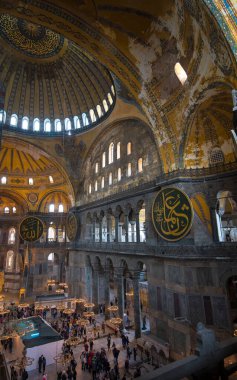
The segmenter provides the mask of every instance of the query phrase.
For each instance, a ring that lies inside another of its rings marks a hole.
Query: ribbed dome
[[[112,111],[115,99],[115,92],[112,78],[108,70],[85,53],[80,50],[79,46],[60,35],[43,27],[3,13],[0,17],[0,48],[2,53],[0,57],[0,80],[6,91],[4,105],[6,125],[16,128],[26,133],[34,131],[38,133],[42,132],[49,135],[54,132],[59,134],[65,130],[77,133],[97,124]]]

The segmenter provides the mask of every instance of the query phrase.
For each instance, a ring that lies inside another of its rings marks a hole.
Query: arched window
[[[78,116],[74,116],[74,128],[77,129],[81,127],[79,117]]]
[[[7,182],[7,178],[8,177],[4,176],[2,177],[1,178],[1,184],[6,184]]]
[[[33,178],[29,178],[29,185],[33,185],[34,183],[34,182]]]
[[[8,236],[8,244],[15,244],[16,236],[16,229],[12,227],[13,228],[10,228]]]
[[[102,117],[103,115],[102,109],[100,105],[97,105],[96,110],[97,108],[97,113],[99,117]]]
[[[44,131],[47,132],[51,132],[51,124],[49,119],[45,119],[44,122]]]
[[[55,211],[55,207],[54,204],[50,204],[49,207],[49,212],[54,212]]]
[[[17,126],[18,120],[18,116],[15,114],[13,114],[10,119],[10,125],[13,126]]]
[[[54,260],[54,253],[50,253],[48,256],[48,261],[53,262]]]
[[[48,241],[56,241],[56,228],[52,226],[51,225],[48,229]]]
[[[64,122],[65,124],[65,130],[67,131],[71,130],[71,122],[69,118],[65,118]]]
[[[109,146],[109,160],[108,158],[109,164],[113,163],[114,159],[114,145],[112,141]]]
[[[107,153],[103,152],[102,157],[102,167],[104,168],[106,164],[106,154]]]
[[[92,187],[90,183],[89,186],[88,191],[90,195],[92,191]]]
[[[83,113],[82,116],[83,126],[88,126],[89,124],[89,123],[86,113]]]
[[[113,85],[111,86],[111,90],[113,94],[114,96],[115,94],[115,90]]]
[[[90,116],[92,123],[95,122],[96,122],[96,118],[95,113],[93,109],[90,109],[89,113],[90,111]]]
[[[106,113],[108,110],[108,105],[106,99],[103,100],[103,106]]]
[[[101,180],[101,187],[103,190],[104,186],[104,177],[102,177]]]
[[[4,213],[7,214],[9,214],[10,210],[9,207],[5,207],[4,209]]]
[[[12,211],[14,213],[16,213],[16,207],[13,206]]]
[[[96,162],[95,167],[95,173],[98,173],[98,162]]]
[[[118,168],[118,181],[122,180],[121,179],[121,168]]]
[[[130,177],[132,173],[131,163],[128,163],[127,168],[127,177]]]
[[[117,159],[120,159],[121,155],[121,144],[119,141],[117,144],[117,153],[116,151],[117,155],[116,153]]]
[[[7,253],[6,262],[6,266],[5,270],[9,272],[12,272],[14,269],[14,252],[12,251],[8,251]]]
[[[97,193],[98,189],[98,183],[96,179],[95,184],[95,190]]]
[[[28,130],[29,124],[29,118],[25,116],[24,118],[23,116],[22,123],[22,129],[27,130]]]
[[[0,112],[0,122],[3,122],[4,123],[6,119],[6,111],[2,110]]]
[[[109,185],[112,185],[113,181],[112,172],[110,172],[109,175]]]
[[[132,145],[130,141],[127,145],[127,155],[130,155],[132,151]]]
[[[138,171],[139,173],[143,171],[143,160],[144,159],[140,158],[138,160]]]
[[[113,104],[113,99],[110,93],[108,93],[107,97],[108,95],[108,100],[111,105]]]
[[[145,205],[143,202],[143,205],[139,212],[139,222],[140,238],[140,242],[146,242],[146,228],[145,226],[146,222],[146,218]]]
[[[62,213],[63,211],[64,213],[64,208],[63,204],[59,204],[58,208],[58,212]]]
[[[40,120],[37,118],[35,118],[33,122],[33,131],[40,131]]]
[[[184,85],[184,83],[185,83],[187,79],[187,75],[185,71],[179,62],[177,62],[174,67],[175,73],[182,85]]]
[[[51,184],[54,183],[53,177],[51,176],[49,176],[49,181]]]
[[[58,132],[60,132],[62,129],[62,125],[60,119],[55,119],[54,123],[55,127],[55,131]]]

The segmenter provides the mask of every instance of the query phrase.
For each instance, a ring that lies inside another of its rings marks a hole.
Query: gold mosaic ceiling
[[[29,118],[31,130],[34,117],[39,119],[42,125],[45,119],[49,118],[53,126],[55,119],[60,119],[63,125],[64,118],[69,118],[73,126],[73,117],[78,115],[82,127],[83,125],[82,114],[86,113],[89,124],[96,124],[108,114],[113,107],[108,100],[108,92],[114,100],[114,95],[110,88],[114,83],[108,70],[80,49],[75,43],[71,42],[60,34],[42,26],[23,19],[14,17],[5,13],[0,16],[0,47],[1,51],[0,62],[0,81],[6,89],[6,94],[4,108],[7,115],[5,124],[10,124],[11,115],[16,114],[20,123],[21,119],[25,116]],[[94,111],[96,120],[90,120],[90,110]],[[108,111],[103,108],[103,99],[107,99]],[[102,114],[98,115],[97,105],[102,106]]]

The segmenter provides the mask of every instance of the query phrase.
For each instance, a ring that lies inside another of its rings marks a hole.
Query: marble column
[[[125,214],[124,216],[124,220],[125,234],[125,241],[127,244],[128,240],[128,223],[129,223],[128,219],[128,215]]]
[[[118,242],[119,240],[119,230],[118,232],[119,224],[119,217],[117,216],[115,216],[115,242]]]
[[[110,273],[109,269],[106,269],[105,272],[105,319],[109,319],[110,318],[110,314],[108,310],[108,308],[110,305]]]
[[[124,280],[123,273],[124,272],[120,271],[116,273],[117,292],[118,308],[118,315],[123,321],[124,315]]]
[[[135,337],[136,339],[141,337],[141,316],[140,301],[139,286],[139,282],[140,272],[136,272],[133,276],[133,281],[134,299],[134,314],[135,332]]]
[[[96,269],[93,270],[92,287],[92,301],[95,305],[95,306],[94,310],[96,314],[98,312],[99,294],[99,271]]]
[[[140,212],[136,213],[136,239],[137,243],[140,243],[140,228],[139,217],[139,213]]]
[[[219,240],[218,230],[216,216],[216,207],[215,205],[210,207],[210,214],[211,218],[212,232],[213,240],[214,242],[218,242]]]

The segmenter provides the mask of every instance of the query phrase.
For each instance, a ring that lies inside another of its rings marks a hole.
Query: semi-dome
[[[115,100],[115,91],[113,81],[110,73],[105,67],[95,60],[73,42],[68,40],[63,36],[44,27],[3,13],[0,17],[0,47],[2,53],[0,59],[0,74],[1,90],[4,94],[4,108],[1,115],[2,119],[7,127],[25,133],[42,133],[46,135],[59,134],[65,131],[69,133],[78,133],[98,124],[112,111]]]

